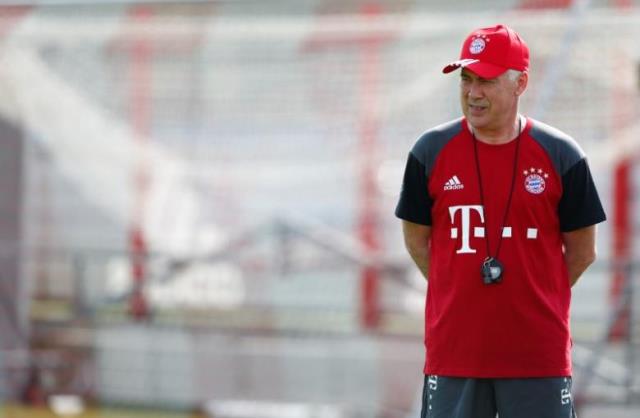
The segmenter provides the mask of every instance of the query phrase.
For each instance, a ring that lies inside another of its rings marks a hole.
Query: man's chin
[[[465,116],[469,124],[475,129],[483,129],[487,124],[486,118],[481,116],[477,116],[469,114],[465,115]]]

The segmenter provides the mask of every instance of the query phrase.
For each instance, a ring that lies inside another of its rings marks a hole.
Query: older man
[[[528,84],[529,47],[513,29],[503,25],[474,30],[464,41],[460,58],[443,69],[446,74],[460,68],[460,99],[463,117],[428,130],[417,142],[409,154],[396,215],[401,218],[407,250],[428,281],[425,328],[426,357],[422,417],[441,418],[541,418],[574,417],[571,395],[571,369],[569,315],[571,288],[595,257],[595,225],[606,219],[583,152],[571,137],[549,126],[520,114],[517,105]]]

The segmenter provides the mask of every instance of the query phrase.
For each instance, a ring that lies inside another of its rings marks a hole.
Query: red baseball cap
[[[443,73],[448,73],[460,68],[467,68],[482,78],[491,79],[499,76],[509,69],[524,71],[528,70],[529,62],[529,48],[522,38],[512,29],[505,25],[497,25],[492,27],[477,29],[468,36],[463,44],[459,60],[453,62],[442,69]]]

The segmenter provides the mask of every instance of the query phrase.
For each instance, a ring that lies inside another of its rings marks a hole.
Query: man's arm
[[[413,260],[422,273],[426,280],[428,279],[429,259],[429,251],[431,231],[431,227],[429,226],[418,224],[403,220],[402,223],[405,246]]]
[[[573,286],[578,280],[582,273],[586,270],[588,266],[592,264],[596,257],[595,236],[596,238],[596,225],[581,228],[574,231],[563,233],[563,238],[565,250],[565,258],[568,270],[570,285]]]

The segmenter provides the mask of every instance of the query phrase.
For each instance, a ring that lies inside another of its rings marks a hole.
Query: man
[[[460,97],[463,117],[431,129],[418,140],[409,155],[396,215],[403,220],[403,231],[407,250],[428,281],[425,329],[426,359],[422,417],[435,418],[516,418],[555,418],[575,416],[571,396],[571,370],[569,316],[571,288],[595,257],[595,225],[606,219],[584,154],[575,141],[562,132],[518,113],[518,102],[528,83],[529,49],[520,36],[506,25],[476,30],[465,39],[460,58],[443,69],[445,73],[461,68]]]

